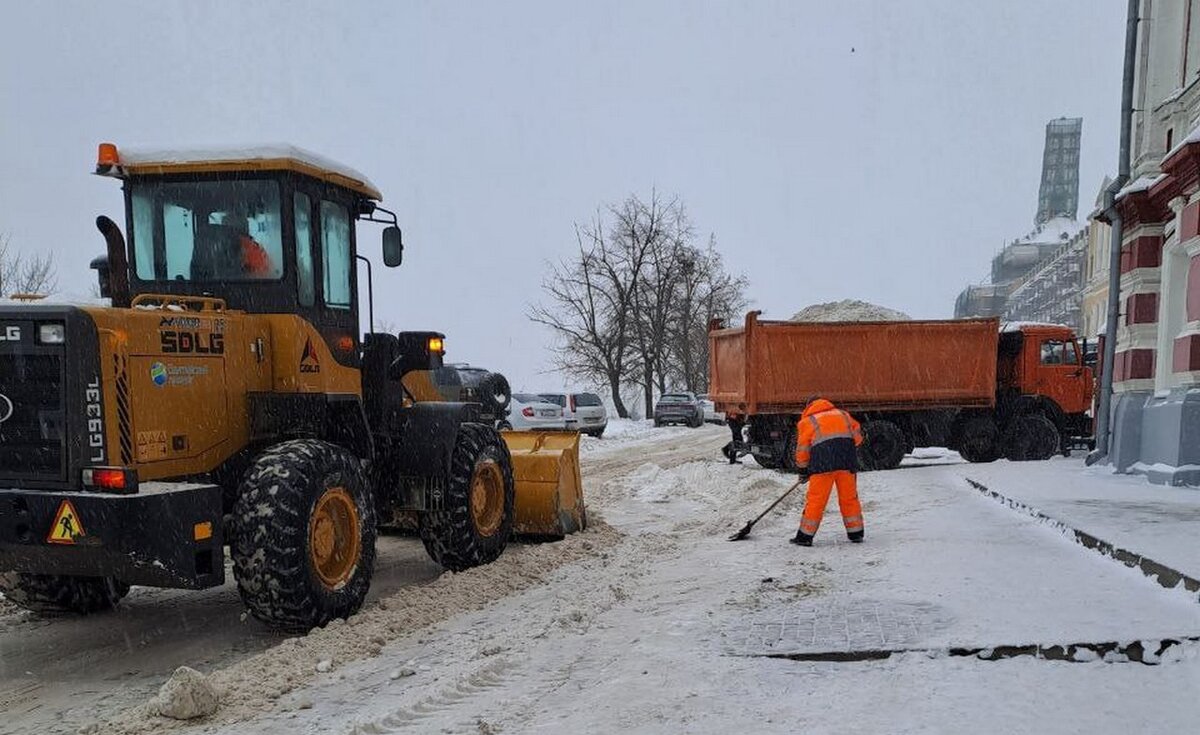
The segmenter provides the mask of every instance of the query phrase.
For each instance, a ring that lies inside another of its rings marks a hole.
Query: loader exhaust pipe
[[[131,305],[131,293],[128,264],[124,237],[117,224],[107,216],[101,215],[96,218],[96,225],[106,242],[106,267],[100,268],[94,260],[93,267],[100,271],[101,295],[109,295],[113,306],[127,308]],[[107,294],[105,294],[105,281],[107,281]]]

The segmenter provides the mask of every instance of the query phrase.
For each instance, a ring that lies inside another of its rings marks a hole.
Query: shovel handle
[[[796,489],[807,481],[808,477],[801,477],[782,495],[777,499],[765,510],[758,516],[753,521],[755,524],[773,510]]]

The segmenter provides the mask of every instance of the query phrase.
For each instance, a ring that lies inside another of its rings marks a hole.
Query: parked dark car
[[[693,428],[701,426],[704,422],[704,409],[702,403],[694,393],[684,392],[663,394],[655,405],[654,416],[655,427],[670,424],[685,424]]]

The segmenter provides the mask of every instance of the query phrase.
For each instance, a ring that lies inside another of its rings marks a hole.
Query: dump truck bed
[[[886,322],[839,322],[835,323],[759,321],[756,312],[750,312],[743,327],[710,330],[710,397],[720,410],[749,414],[799,414],[808,398],[819,395],[846,409],[858,411],[991,406],[995,400],[999,319]]]

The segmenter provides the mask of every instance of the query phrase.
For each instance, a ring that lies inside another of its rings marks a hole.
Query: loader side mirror
[[[396,267],[401,265],[403,257],[403,247],[401,230],[395,226],[389,226],[384,229],[382,235],[382,242],[383,258],[384,264],[388,267]]]

